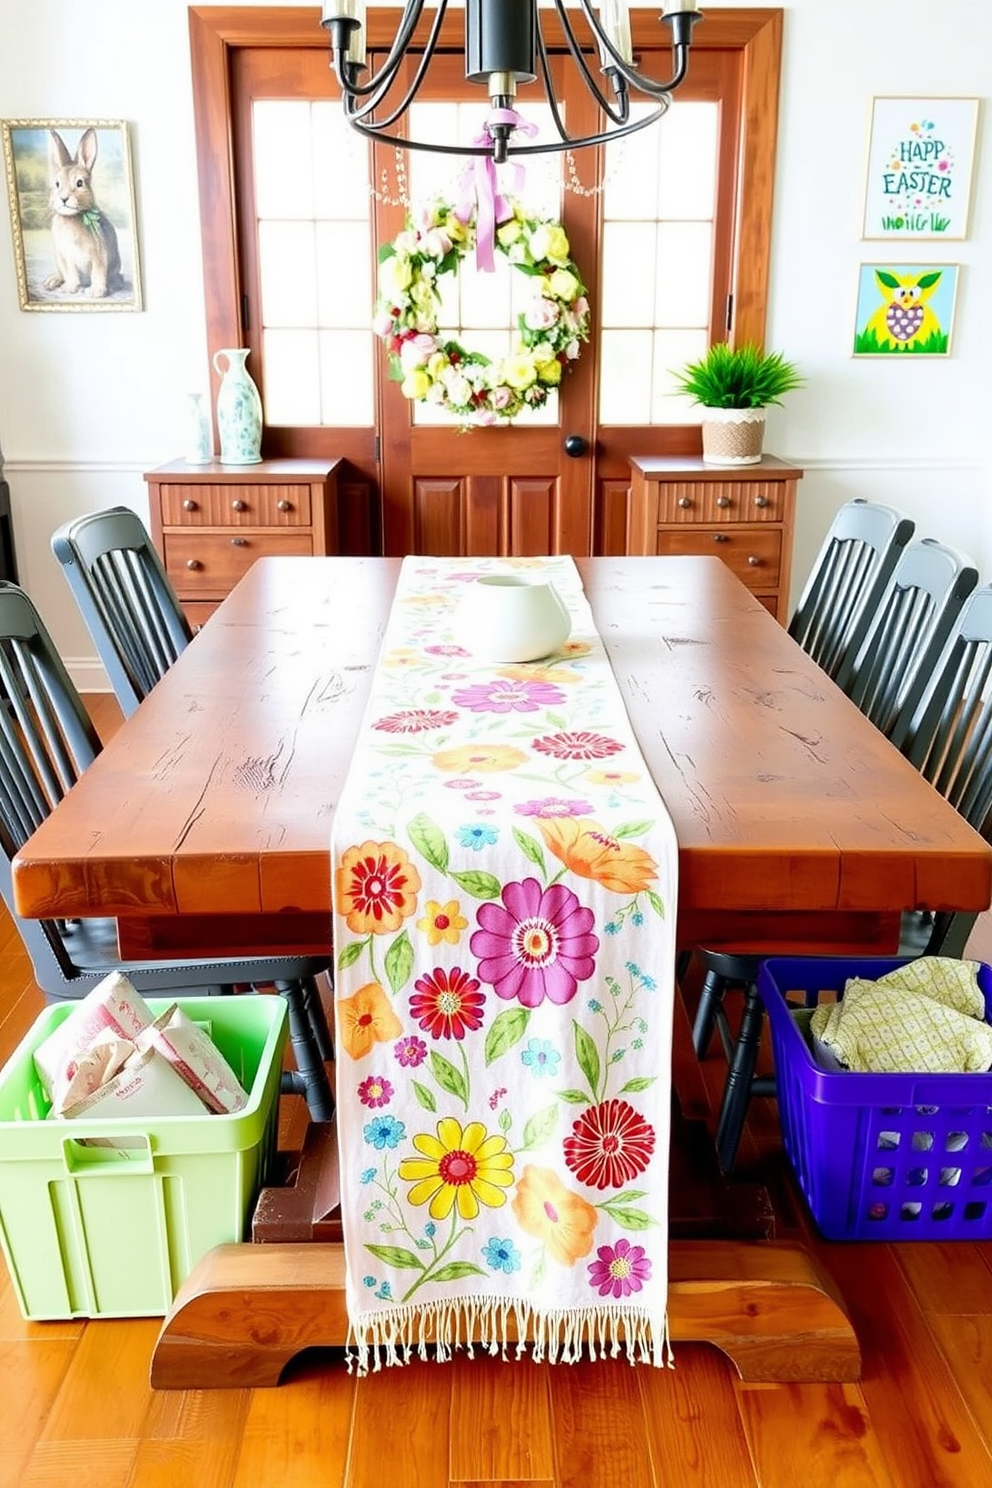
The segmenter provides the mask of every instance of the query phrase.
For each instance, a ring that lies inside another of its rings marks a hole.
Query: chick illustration
[[[884,301],[873,314],[867,324],[866,331],[875,333],[879,346],[899,350],[909,350],[915,342],[926,342],[932,334],[941,335],[940,320],[927,303],[942,276],[941,270],[932,270],[919,275],[898,275],[884,269],[876,269],[875,279]]]

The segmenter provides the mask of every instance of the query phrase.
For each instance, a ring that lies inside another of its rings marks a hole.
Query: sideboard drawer
[[[712,479],[704,485],[698,482],[659,483],[657,520],[659,524],[670,524],[759,522],[782,523],[785,506],[783,481],[771,481],[762,483]]]
[[[782,535],[779,529],[743,528],[724,530],[698,528],[658,530],[656,552],[660,555],[718,556],[751,590],[776,590],[779,584],[782,544]]]
[[[267,533],[263,536],[243,534],[233,537],[226,533],[204,529],[197,532],[167,532],[163,539],[165,568],[180,598],[209,598],[227,593],[259,557],[266,556],[313,556],[313,545],[311,533]]]
[[[309,526],[311,522],[310,486],[302,483],[282,485],[255,485],[248,482],[241,485],[200,485],[194,489],[188,484],[162,484],[160,488],[161,518],[163,526],[227,526],[282,527]]]

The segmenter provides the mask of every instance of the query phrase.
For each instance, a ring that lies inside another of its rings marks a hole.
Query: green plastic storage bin
[[[244,1240],[257,1194],[271,1173],[277,1146],[278,1104],[282,1061],[287,1035],[287,1007],[281,996],[265,994],[146,1000],[156,1016],[175,1001],[192,1020],[205,1027],[249,1094],[248,1104],[235,1114],[185,1117],[44,1120],[49,1106],[33,1063],[33,1052],[74,1009],[70,1002],[48,1006],[0,1072],[0,1240],[23,1316],[34,1320],[165,1315],[181,1283],[199,1259],[215,1245]],[[102,1137],[115,1145],[91,1145]]]

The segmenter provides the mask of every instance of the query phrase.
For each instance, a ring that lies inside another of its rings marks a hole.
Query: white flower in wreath
[[[496,226],[495,243],[511,264],[527,274],[535,294],[518,321],[518,343],[510,355],[498,362],[438,336],[439,280],[444,274],[456,272],[476,241],[476,216],[465,217],[449,204],[440,201],[414,209],[398,237],[381,251],[378,294],[372,327],[389,352],[392,374],[400,382],[403,395],[414,401],[424,400],[455,413],[464,425],[505,422],[526,407],[540,407],[561,383],[563,372],[576,359],[589,333],[590,310],[579,270],[570,256],[567,233],[558,221],[529,218],[520,203],[510,203],[512,214]]]

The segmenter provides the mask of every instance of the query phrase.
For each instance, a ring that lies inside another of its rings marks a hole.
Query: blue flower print
[[[405,1137],[405,1124],[390,1116],[378,1116],[363,1127],[364,1140],[378,1150],[382,1150],[386,1148],[395,1149],[400,1141]]]
[[[495,844],[497,840],[497,832],[490,826],[481,824],[462,826],[457,833],[459,844],[477,851],[481,851],[487,846]]]
[[[522,1063],[538,1077],[556,1074],[561,1055],[554,1049],[549,1041],[531,1038],[526,1049],[521,1056]]]
[[[361,1182],[364,1186],[368,1184],[375,1178],[377,1169],[373,1168],[368,1168],[363,1171],[361,1175]]]
[[[483,1248],[482,1254],[489,1266],[495,1271],[509,1275],[520,1268],[521,1264],[520,1254],[516,1247],[510,1239],[503,1239],[492,1237]]]

